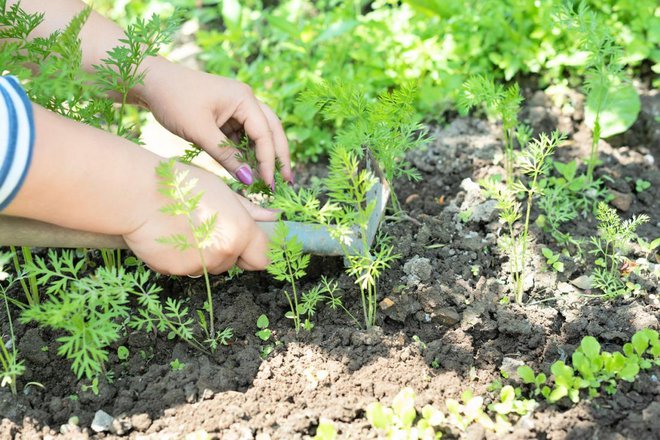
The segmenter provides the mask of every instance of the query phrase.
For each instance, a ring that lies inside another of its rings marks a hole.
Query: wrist
[[[141,106],[149,110],[151,110],[156,97],[162,92],[163,87],[167,88],[167,84],[171,84],[172,77],[179,66],[171,62],[162,56],[156,56],[154,57],[148,57],[141,65],[139,71],[144,75],[142,83],[134,87],[131,91],[129,95],[130,102]]]

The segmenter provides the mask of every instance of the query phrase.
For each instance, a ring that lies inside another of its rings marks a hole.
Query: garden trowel
[[[30,219],[0,215],[0,246],[17,246],[63,248],[73,248],[124,249],[128,248],[122,237],[74,230]],[[290,221],[285,221],[289,230],[289,238],[295,237],[302,243],[304,252],[315,255],[336,256],[344,254],[340,243],[332,237],[331,231],[323,225]],[[376,176],[378,180],[367,193],[367,203],[376,202],[368,224],[366,241],[368,246],[372,244],[390,196],[390,187],[378,165],[368,153],[364,166]],[[358,228],[354,227],[353,234],[346,242],[352,243],[347,249],[357,252],[361,251],[362,237],[358,237]],[[276,222],[257,222],[258,226],[270,237],[274,234]]]

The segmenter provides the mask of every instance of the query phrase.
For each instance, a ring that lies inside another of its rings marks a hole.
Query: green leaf
[[[548,260],[554,256],[554,254],[552,250],[546,247],[543,247],[541,251],[542,251],[542,253],[545,257]]]
[[[637,331],[630,340],[638,356],[642,357],[649,346],[649,338],[647,334],[643,331]]]
[[[599,355],[601,347],[597,340],[592,336],[585,336],[581,342],[580,348],[583,353],[591,360],[595,359]]]
[[[272,333],[270,329],[262,329],[255,333],[255,335],[261,339],[261,340],[266,341],[269,339]]]
[[[400,420],[400,422],[404,428],[410,428],[412,425],[416,417],[415,400],[415,393],[410,387],[406,387],[395,396],[392,407],[394,413]]]
[[[633,125],[637,118],[641,107],[641,102],[638,94],[632,84],[626,84],[622,86],[611,86],[607,92],[608,98],[605,108],[601,109],[600,116],[601,137],[607,138],[624,132]],[[587,98],[585,106],[585,123],[593,130],[597,111],[598,101],[597,94],[590,94]]]
[[[533,370],[528,366],[524,365],[517,367],[517,373],[524,383],[528,384],[535,383],[535,374]]]
[[[374,428],[384,430],[390,427],[393,423],[393,413],[391,409],[384,406],[378,402],[373,402],[367,406],[366,412],[367,418]]]
[[[639,373],[639,365],[635,362],[629,360],[620,372],[619,372],[618,376],[622,379],[629,382],[634,382],[634,381]]]
[[[260,329],[264,329],[268,327],[269,325],[269,321],[268,317],[264,314],[263,314],[259,316],[256,323],[258,328]]]

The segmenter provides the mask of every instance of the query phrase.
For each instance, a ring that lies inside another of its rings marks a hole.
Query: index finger
[[[275,144],[271,127],[255,96],[247,96],[241,103],[237,109],[234,117],[238,122],[242,124],[248,137],[255,143],[255,151],[257,160],[259,164],[259,171],[265,182],[274,188],[275,152]]]

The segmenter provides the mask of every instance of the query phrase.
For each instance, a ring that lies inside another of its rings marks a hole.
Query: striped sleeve
[[[0,82],[0,210],[4,209],[13,199],[18,192],[24,180],[31,161],[34,142],[34,126],[32,106],[25,92],[17,80],[10,76],[1,76]]]

